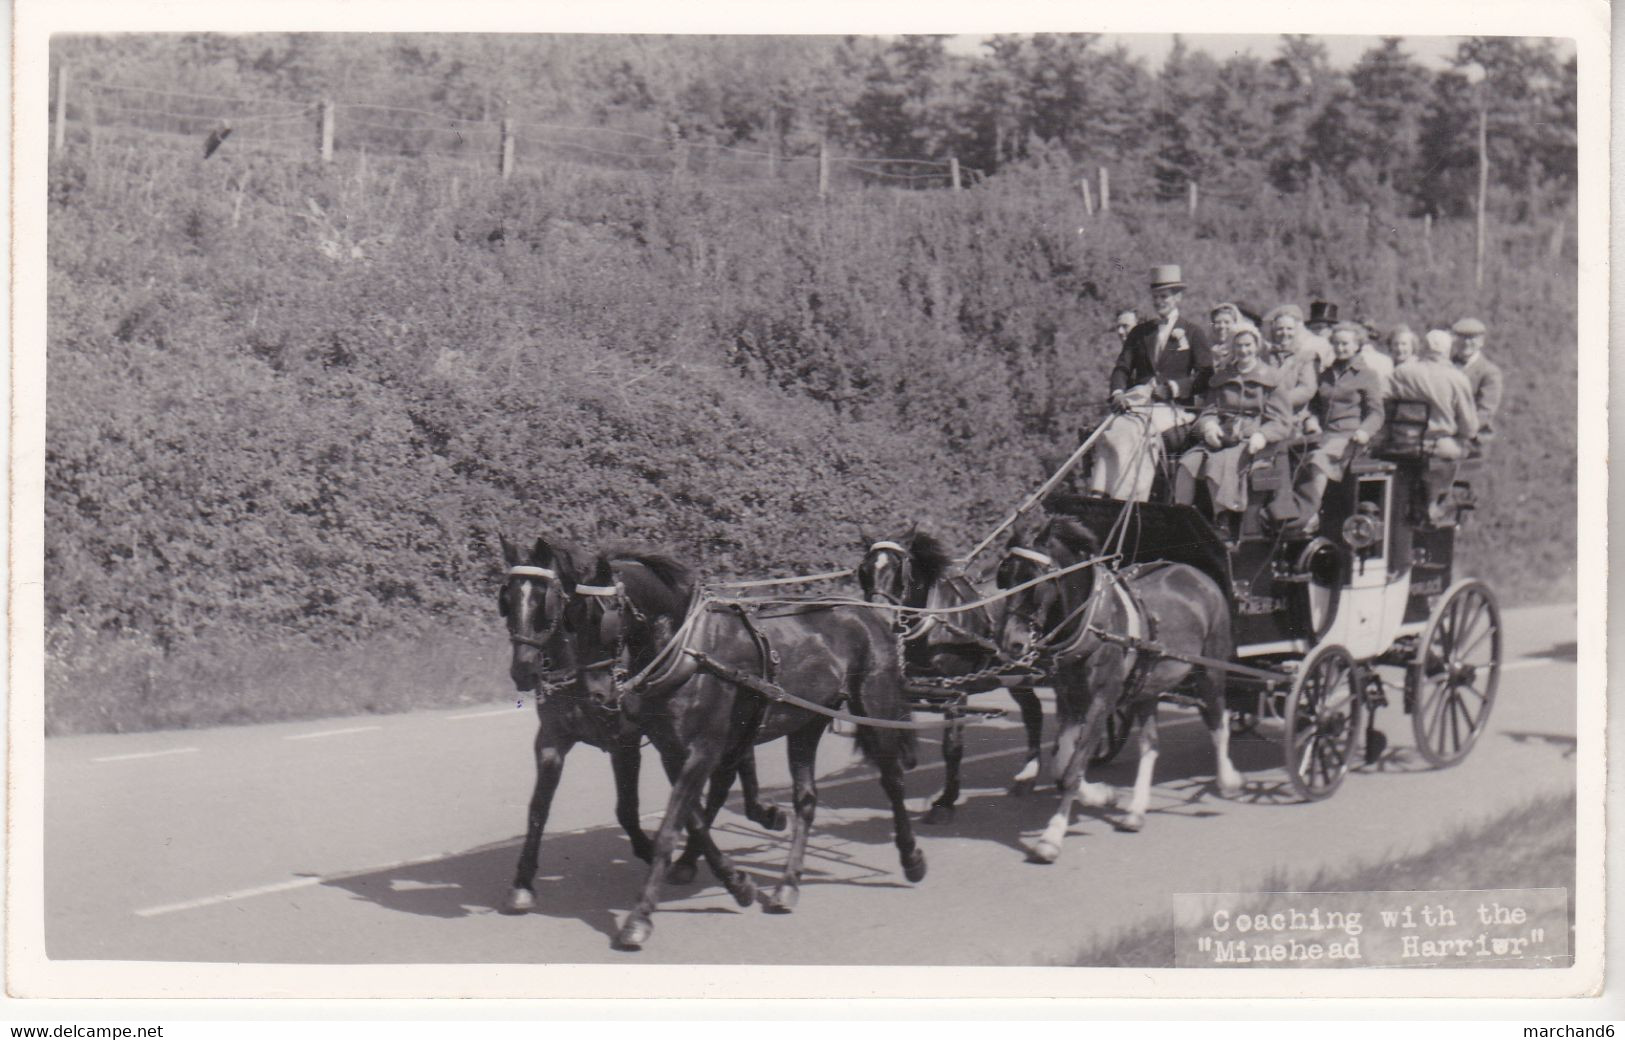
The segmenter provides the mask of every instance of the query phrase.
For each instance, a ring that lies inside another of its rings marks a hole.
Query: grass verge
[[[1428,849],[1392,860],[1373,860],[1335,870],[1321,869],[1305,877],[1277,870],[1258,886],[1260,892],[1326,892],[1431,891],[1520,888],[1561,888],[1571,891],[1569,908],[1570,950],[1574,920],[1572,893],[1576,875],[1576,794],[1570,793],[1540,797],[1501,815],[1459,829]],[[1069,963],[1079,967],[1173,967],[1175,962],[1174,916],[1169,912],[1105,937],[1080,950]],[[1262,900],[1246,910],[1264,908]]]
[[[342,648],[325,648],[298,640],[212,642],[199,652],[166,657],[155,651],[145,654],[127,644],[111,646],[105,655],[82,655],[75,667],[47,658],[45,673],[45,727],[47,736],[95,732],[128,732],[397,712],[491,702],[514,693],[507,676],[509,644],[501,627],[485,626],[477,631],[449,631],[383,636]]]

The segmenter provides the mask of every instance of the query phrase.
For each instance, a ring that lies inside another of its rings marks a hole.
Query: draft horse
[[[567,575],[564,587],[573,593],[562,623],[582,685],[596,704],[624,712],[650,737],[673,779],[665,815],[656,834],[650,870],[639,899],[618,933],[617,946],[637,950],[648,940],[679,828],[686,828],[740,907],[755,899],[754,882],[712,843],[697,800],[705,779],[730,773],[753,745],[787,737],[794,806],[791,844],[783,875],[765,905],[770,912],[789,912],[798,902],[803,859],[816,807],[815,759],[830,717],[772,696],[780,690],[828,710],[841,710],[882,723],[858,727],[857,746],[876,767],[892,810],[895,843],[907,880],[918,883],[926,874],[926,859],[916,843],[904,799],[903,772],[914,765],[914,733],[895,724],[908,722],[902,669],[889,623],[869,609],[808,604],[753,609],[690,602],[688,570],[665,555],[649,553],[597,559],[587,576]]]
[[[511,890],[502,909],[508,913],[526,913],[535,907],[534,883],[542,837],[567,753],[580,741],[610,754],[616,797],[615,813],[638,858],[649,862],[654,848],[639,819],[638,791],[643,733],[633,721],[592,703],[578,686],[569,641],[564,638],[561,623],[566,597],[560,575],[574,566],[589,566],[592,557],[573,547],[537,539],[526,555],[500,534],[506,576],[498,596],[499,610],[506,622],[512,648],[510,676],[519,693],[545,689],[535,697],[539,726],[534,743],[536,778],[527,816],[527,828]],[[749,753],[739,761],[739,777],[748,818],[769,830],[782,830],[787,822],[782,809],[760,801],[754,759]],[[671,871],[677,884],[691,880],[702,849],[692,841]],[[712,793],[719,808],[727,794],[732,780]]]
[[[1218,670],[1196,666],[1166,654],[1140,649],[1124,639],[1152,642],[1165,651],[1228,661],[1233,649],[1229,603],[1215,582],[1200,570],[1181,563],[1153,562],[1117,571],[1106,565],[1085,566],[1034,585],[1010,597],[1002,641],[1008,653],[1022,653],[1037,645],[1045,649],[1056,700],[1059,725],[1055,759],[1061,796],[1059,807],[1030,853],[1035,861],[1052,864],[1059,856],[1075,800],[1102,806],[1113,801],[1102,785],[1087,784],[1084,771],[1106,734],[1107,719],[1124,706],[1140,724],[1139,763],[1129,812],[1116,826],[1132,832],[1143,828],[1158,749],[1156,714],[1160,699],[1190,681],[1194,698],[1212,738],[1217,758],[1217,783],[1222,796],[1240,791],[1243,779],[1230,760],[1224,674]],[[1009,589],[1100,555],[1100,540],[1076,518],[1060,516],[1050,519],[1035,536],[1021,530],[1013,534],[996,576],[1000,587]]]
[[[949,572],[954,561],[938,539],[915,528],[896,538],[869,542],[856,573],[866,600],[939,610],[958,608],[985,598],[966,575]],[[984,692],[1002,684],[998,665],[1011,663],[999,648],[1000,616],[991,605],[924,617],[905,633],[905,662],[909,676],[931,681],[978,677],[968,692]],[[1040,768],[1043,708],[1031,686],[1010,686],[1010,693],[1020,709],[1027,739],[1027,755],[1011,782],[1011,793],[1024,795],[1034,787]],[[922,822],[932,824],[952,822],[960,791],[964,725],[960,723],[946,727],[942,744],[945,772],[944,788],[931,804]],[[951,707],[946,714],[951,723],[956,718]]]

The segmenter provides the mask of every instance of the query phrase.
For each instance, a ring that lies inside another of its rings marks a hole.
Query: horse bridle
[[[626,620],[627,615],[636,623],[647,624],[647,618],[628,597],[622,584],[618,580],[611,586],[576,584],[572,590],[575,594],[613,602],[603,607],[605,616],[612,610],[624,614],[617,628],[616,645],[611,655],[598,661],[576,667],[578,674],[609,670],[614,699],[602,705],[606,710],[618,710],[625,695],[630,671],[628,637],[631,627]]]
[[[506,576],[510,581],[516,578],[542,578],[549,588],[554,584],[562,584],[556,571],[550,568],[532,565],[514,565],[509,568]],[[562,615],[560,610],[559,616],[551,619],[540,635],[532,636],[510,631],[510,641],[515,644],[528,646],[545,652],[547,640],[557,628]]]
[[[1057,572],[1060,568],[1052,556],[1032,549],[1014,545],[1007,548],[1005,555],[1007,560],[1012,557],[1025,560],[1036,565],[1040,571],[1034,578]],[[1016,609],[1020,601],[1010,603],[1010,611],[1027,624],[1031,640],[1028,647],[1039,646],[1046,636],[1034,614]]]
[[[906,547],[896,542],[888,540],[881,540],[871,544],[865,554],[865,558],[879,554],[894,554],[898,559],[898,565],[900,594],[895,596],[889,592],[876,588],[871,591],[870,596],[879,596],[894,606],[902,606],[912,577],[911,570],[911,555]]]
[[[1116,584],[1111,569],[1107,567],[1107,582],[1095,586],[1084,602],[1065,614],[1050,632],[1044,631],[1033,614],[1012,610],[1027,623],[1032,641],[1029,645],[1029,653],[1041,652],[1061,657],[1078,652],[1087,641],[1093,629],[1093,618],[1103,598],[1106,587]],[[1050,555],[1020,546],[1011,546],[1006,553],[1007,558],[1013,556],[1034,563],[1041,569],[1038,577],[1058,573],[1063,569]],[[1082,615],[1076,634],[1060,646],[1047,645],[1058,641],[1066,626]],[[1064,598],[1059,602],[1064,606]]]

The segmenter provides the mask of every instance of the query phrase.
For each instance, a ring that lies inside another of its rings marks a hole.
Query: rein
[[[730,605],[778,605],[814,608],[823,607],[853,606],[923,616],[953,615],[980,609],[1001,601],[1030,588],[1097,564],[1116,560],[1117,554],[1104,554],[1044,574],[1008,589],[1002,589],[980,599],[948,607],[917,607],[878,603],[849,596],[835,596],[815,598],[737,597],[706,595],[706,601]]]
[[[947,728],[962,725],[963,719],[950,719],[917,721],[911,720],[891,720],[853,714],[842,709],[829,707],[796,695],[773,683],[716,661],[703,651],[686,648],[682,652],[695,661],[699,668],[727,682],[750,690],[773,702],[786,704],[840,721],[844,721],[865,727],[916,731]]]

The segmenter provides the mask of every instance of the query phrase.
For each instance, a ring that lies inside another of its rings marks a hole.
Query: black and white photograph
[[[19,4],[16,206],[7,991],[21,997],[1584,996],[1601,985],[1607,324],[1608,5],[1576,0],[1468,17],[1468,6],[1305,20],[1282,5],[1021,17],[886,23],[524,21],[502,5],[306,19]]]

